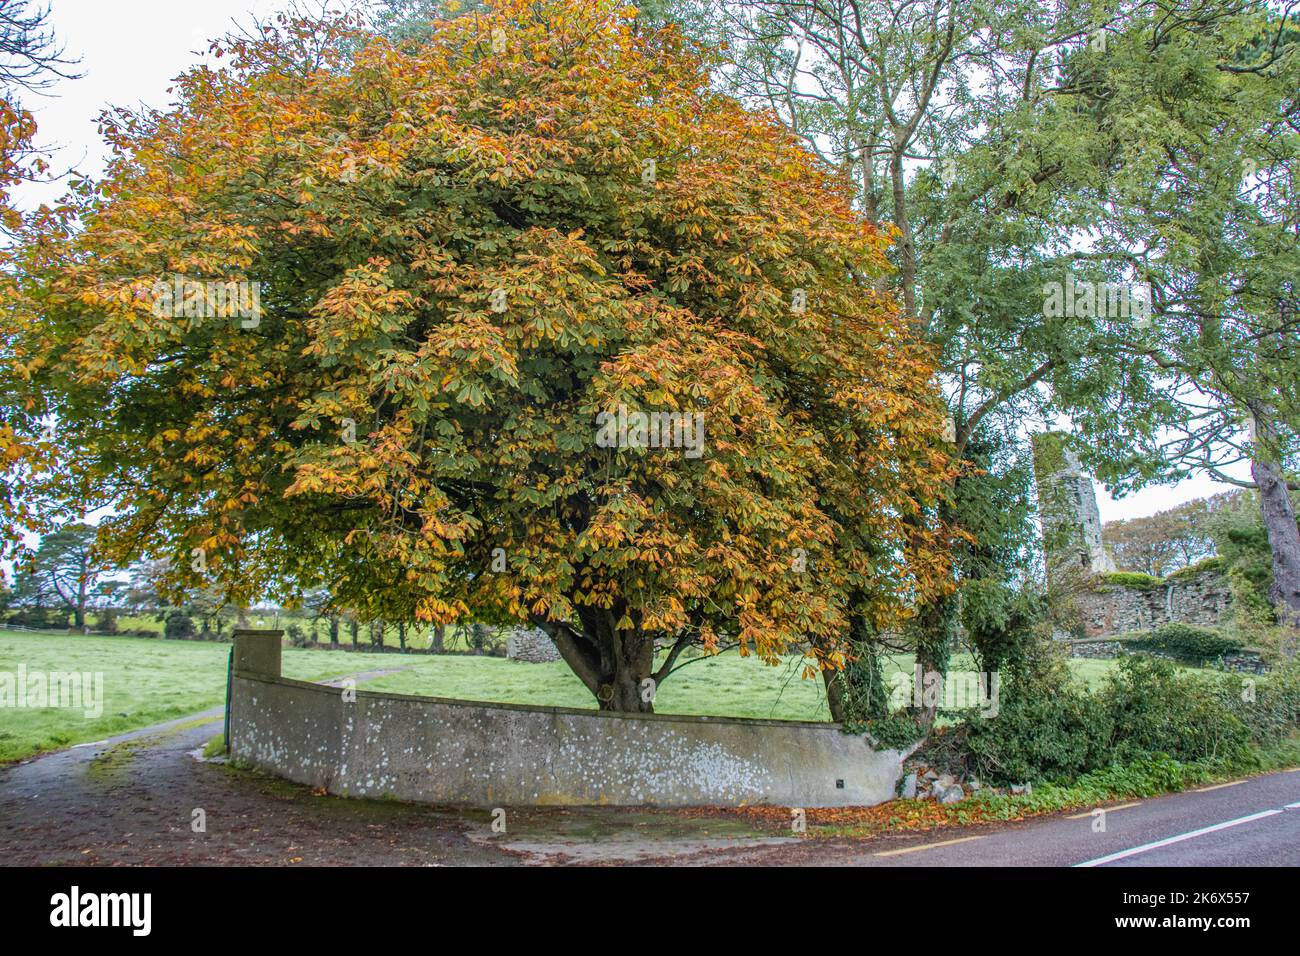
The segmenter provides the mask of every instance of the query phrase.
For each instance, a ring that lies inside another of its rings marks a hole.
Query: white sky
[[[1189,500],[1206,497],[1227,491],[1233,490],[1234,486],[1214,481],[1206,476],[1198,475],[1171,486],[1149,487],[1119,500],[1111,498],[1099,483],[1093,482],[1097,492],[1099,510],[1103,523],[1135,517],[1150,515]],[[1233,477],[1250,481],[1249,468],[1246,464],[1225,469]]]
[[[167,91],[170,80],[201,59],[209,39],[229,32],[234,22],[247,23],[290,6],[287,0],[52,0],[50,26],[66,47],[68,55],[80,59],[80,79],[59,82],[43,95],[29,94],[23,102],[37,117],[40,144],[57,148],[51,165],[56,169],[72,168],[94,174],[101,170],[106,152],[97,131],[96,117],[107,106],[165,106],[171,101]],[[1217,493],[1229,487],[1201,476],[1170,487],[1149,488],[1120,500],[1112,499],[1099,484],[1096,489],[1103,522],[1155,513],[1184,501]],[[20,202],[29,205],[54,199],[62,190],[62,186],[26,186],[16,191]],[[1249,478],[1245,466],[1232,470],[1235,477]]]

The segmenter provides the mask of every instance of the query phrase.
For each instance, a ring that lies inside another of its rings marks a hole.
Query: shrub
[[[970,580],[962,588],[961,619],[980,671],[998,670],[1008,661],[1024,659],[1034,641],[1037,628],[1047,614],[1041,597],[1029,590],[1016,590],[1001,582],[993,580]]]
[[[1071,778],[1103,763],[1111,735],[1110,718],[1102,704],[1073,678],[1060,660],[1040,668],[1014,667],[1002,671],[998,716],[988,719],[973,717],[967,720],[967,744],[977,776],[992,782],[1013,783],[1031,780]]]
[[[191,639],[195,634],[195,626],[191,617],[183,611],[173,610],[167,614],[164,626],[164,638],[169,639]]]
[[[1219,556],[1211,556],[1175,571],[1164,577],[1166,583],[1189,579],[1212,571],[1222,573],[1225,569],[1225,560]]]
[[[1238,641],[1212,630],[1181,623],[1168,623],[1155,628],[1140,644],[1141,648],[1160,651],[1186,663],[1203,664],[1215,661],[1226,655],[1243,650],[1243,645]]]
[[[1142,590],[1153,590],[1165,585],[1163,579],[1147,574],[1135,572],[1112,572],[1103,576],[1103,580],[1106,584]]]
[[[1221,705],[1230,711],[1248,727],[1253,742],[1261,746],[1272,746],[1290,737],[1300,725],[1300,665],[1291,663],[1266,676],[1224,675],[1219,679],[1216,695]]]
[[[1223,701],[1221,676],[1182,671],[1169,661],[1150,657],[1123,657],[1098,696],[1113,730],[1106,762],[1135,760],[1161,753],[1183,761],[1226,759],[1233,762],[1245,758],[1251,739],[1250,729]]]
[[[845,721],[842,725],[842,731],[847,734],[864,734],[869,735],[875,747],[898,750],[905,750],[927,735],[927,728],[920,719],[906,712],[897,712],[887,716],[858,721]]]
[[[13,626],[36,628],[61,629],[68,626],[68,613],[64,610],[58,610],[43,608],[23,608],[8,617],[7,623]]]
[[[997,784],[1029,780],[1065,782],[1105,776],[1123,765],[1170,767],[1178,764],[1237,770],[1253,769],[1260,765],[1261,755],[1291,739],[1300,725],[1300,665],[1288,665],[1265,677],[1191,672],[1161,658],[1134,656],[1122,658],[1104,686],[1092,694],[1068,676],[1059,664],[1045,668],[1004,670],[999,714],[991,719],[969,718],[963,726],[968,760],[981,777]],[[1178,787],[1152,783],[1153,791]]]

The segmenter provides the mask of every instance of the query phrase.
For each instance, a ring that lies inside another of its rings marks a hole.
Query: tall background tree
[[[49,169],[47,155],[34,143],[37,131],[34,115],[21,104],[22,93],[43,90],[57,77],[72,78],[75,61],[69,59],[47,23],[49,7],[26,0],[0,0],[0,276],[11,276],[10,245],[23,223],[23,214],[14,202],[13,190],[18,184],[46,179]],[[51,450],[36,435],[20,436],[0,411],[0,468],[39,469],[47,465]],[[0,542],[21,542],[23,529],[34,525],[33,503],[22,498],[6,483],[0,483]],[[0,358],[9,356],[11,294],[6,281],[0,280]],[[34,214],[35,221],[44,221],[49,214],[44,209]],[[0,395],[10,387],[5,377],[0,375]]]
[[[0,0],[0,233],[10,239],[20,223],[20,213],[11,204],[13,186],[42,177],[49,170],[44,154],[33,143],[36,127],[34,117],[21,103],[22,93],[45,90],[58,78],[73,78],[75,61],[67,57],[62,46],[48,25],[49,6],[30,0]]]
[[[1294,608],[1298,547],[1285,493],[1287,460],[1294,461],[1294,316],[1286,276],[1295,276],[1295,4],[1166,0],[1110,3],[956,3],[945,0],[741,0],[708,4],[715,26],[701,36],[725,44],[724,84],[752,104],[768,108],[845,176],[867,216],[895,224],[894,275],[881,280],[903,300],[907,314],[938,351],[958,455],[986,421],[1018,451],[1027,422],[1073,419],[1086,461],[1118,491],[1201,471],[1219,478],[1234,459],[1251,461],[1252,480],[1230,480],[1259,490],[1273,532],[1277,608]],[[1055,311],[1047,306],[1046,289],[1077,281],[1154,289],[1151,309]],[[941,670],[951,643],[956,591],[923,610],[914,643],[926,664]]]
[[[1091,210],[1101,238],[1088,255],[1114,275],[1137,276],[1153,289],[1153,321],[1119,337],[1118,346],[1134,369],[1160,384],[1171,399],[1163,413],[1140,428],[1123,428],[1103,413],[1076,416],[1100,475],[1120,487],[1176,478],[1197,470],[1256,493],[1273,557],[1272,603],[1279,617],[1300,635],[1300,534],[1288,489],[1300,487],[1288,467],[1300,452],[1300,409],[1294,382],[1300,379],[1300,316],[1292,306],[1300,263],[1300,101],[1300,32],[1295,3],[1160,4],[1146,4],[1112,26],[1105,49],[1073,71],[1072,120],[1087,141],[1106,144],[1105,159],[1080,186],[1080,203]],[[1249,481],[1226,474],[1227,466],[1249,462]]]
[[[39,607],[54,607],[72,615],[74,628],[81,629],[86,626],[87,614],[98,591],[97,585],[107,566],[96,557],[94,550],[96,528],[83,524],[70,524],[44,536],[31,559],[22,566],[16,577],[16,588],[26,603]]]
[[[956,526],[966,520],[954,510],[959,501],[970,515],[968,535],[995,530],[978,519],[997,498],[974,501],[976,487],[993,493],[998,481],[960,486],[978,475],[980,458],[1004,481],[1027,473],[1026,424],[1054,418],[1062,403],[1089,408],[1126,389],[1131,414],[1140,415],[1154,399],[1144,380],[1129,382],[1121,359],[1106,343],[1104,319],[1064,322],[1044,311],[1043,284],[1067,269],[1062,253],[1085,225],[1069,200],[1065,168],[1089,160],[1068,143],[1029,135],[1040,123],[1052,127],[1060,59],[1087,42],[1096,22],[1093,4],[1080,2],[987,4],[837,0],[746,0],[708,5],[715,27],[703,37],[724,47],[723,84],[753,106],[769,109],[840,174],[867,218],[892,222],[894,272],[877,278],[878,288],[896,293],[914,330],[933,345],[951,420],[951,448],[973,466],[957,475],[943,518]],[[926,670],[945,672],[959,621],[958,587],[922,602],[908,639]],[[987,561],[967,570],[953,562],[954,584],[989,577]],[[1000,528],[989,541],[975,541],[968,556],[1003,549]],[[1032,527],[1019,523],[1020,549],[1032,542]],[[1018,571],[1010,566],[1001,572],[1009,586]],[[983,448],[969,448],[979,434]]]
[[[1192,565],[1216,553],[1211,523],[1217,512],[1240,505],[1242,492],[1223,492],[1208,499],[1196,499],[1148,516],[1109,522],[1103,528],[1104,543],[1119,570],[1143,573],[1159,577]]]

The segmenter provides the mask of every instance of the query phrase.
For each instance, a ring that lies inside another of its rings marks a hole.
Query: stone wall
[[[1115,571],[1115,566],[1103,544],[1101,519],[1092,479],[1083,470],[1078,458],[1067,445],[1068,436],[1061,432],[1045,432],[1032,435],[1033,463],[1044,542],[1045,563],[1050,582],[1067,585],[1082,576]]]
[[[1102,637],[1150,629],[1173,622],[1213,627],[1228,621],[1233,600],[1227,580],[1214,568],[1181,572],[1145,587],[1116,582],[1114,563],[1107,552],[1093,483],[1069,447],[1069,436],[1061,432],[1043,432],[1032,436],[1034,470],[1043,535],[1044,563],[1058,609],[1066,611],[1059,619],[1064,629],[1056,635],[1064,640],[1072,636]]]
[[[516,628],[511,630],[507,636],[507,659],[533,663],[543,663],[561,660],[561,655],[553,642],[545,632],[538,628]]]
[[[1121,655],[1123,647],[1123,642],[1111,641],[1083,640],[1083,641],[1069,641],[1070,656],[1085,659],[1111,659]]]
[[[1140,651],[1146,654],[1173,660],[1178,658],[1159,651],[1144,650],[1139,641],[1101,640],[1090,639],[1070,641],[1070,655],[1075,658],[1088,659],[1112,659],[1127,653]],[[1214,665],[1220,669],[1241,673],[1262,674],[1267,673],[1270,669],[1257,652],[1249,650],[1243,650],[1225,656]]]
[[[1101,637],[1155,628],[1162,624],[1173,622],[1205,626],[1215,626],[1227,620],[1232,606],[1231,590],[1225,577],[1214,568],[1201,571],[1178,574],[1153,587],[1140,587],[1106,582],[1106,577],[1098,577],[1092,587],[1073,594],[1072,602],[1081,620],[1083,632],[1087,637]]]
[[[447,805],[504,806],[539,805],[648,805],[671,806],[765,804],[799,807],[873,805],[893,798],[903,759],[898,751],[873,749],[865,737],[844,734],[836,724],[657,715],[625,715],[569,709],[502,705],[341,689],[281,677],[279,635],[237,633],[229,715],[231,755],[236,760],[306,785],[349,796],[382,797]]]

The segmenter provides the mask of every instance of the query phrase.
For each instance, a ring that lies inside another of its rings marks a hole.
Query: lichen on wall
[[[903,758],[897,750],[873,748],[863,737],[842,733],[837,724],[626,714],[444,700],[358,691],[348,696],[336,688],[262,675],[253,678],[236,672],[232,689],[231,747],[236,760],[336,794],[475,806],[566,805],[645,805],[672,806],[769,804],[808,807],[876,804],[892,798]]]

